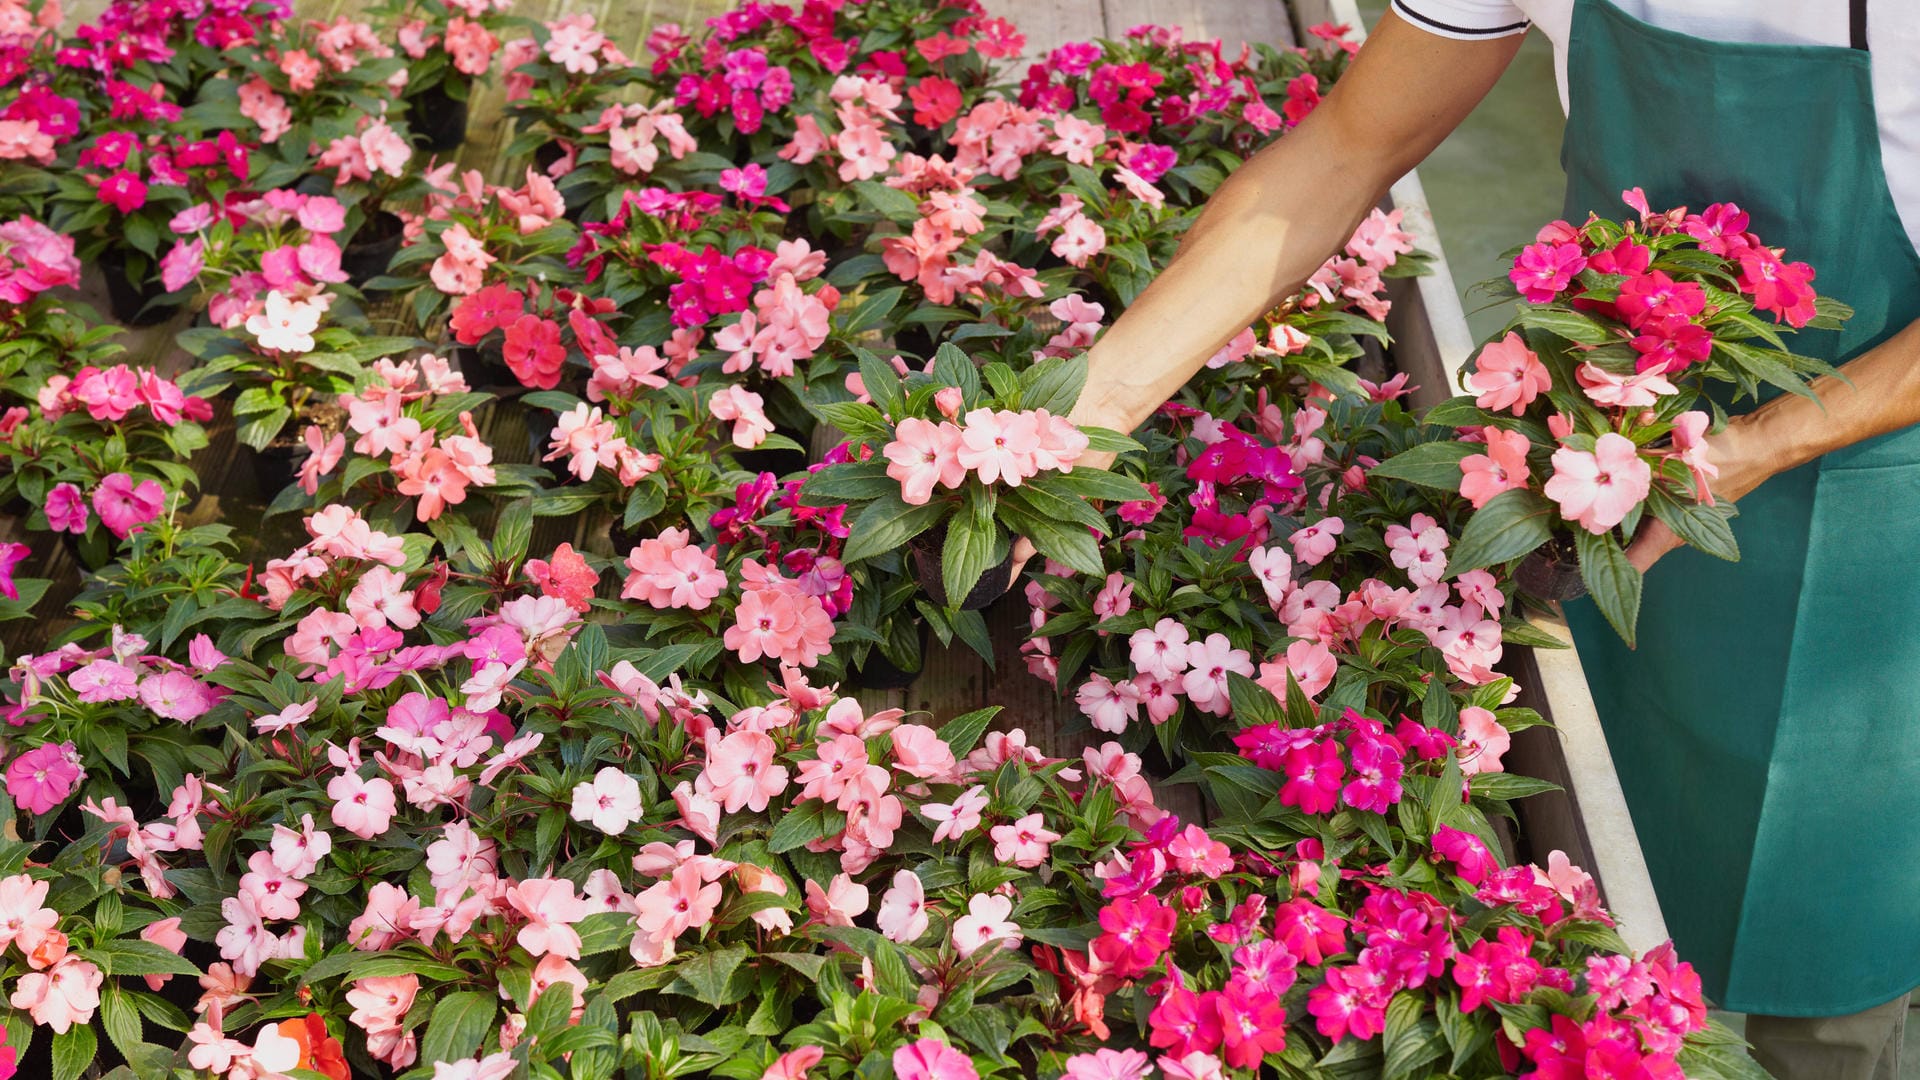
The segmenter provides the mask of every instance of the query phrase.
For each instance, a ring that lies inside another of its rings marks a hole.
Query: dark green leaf
[[[1501,492],[1469,517],[1450,553],[1448,572],[1452,577],[1471,570],[1507,562],[1525,555],[1550,539],[1554,504],[1538,493],[1523,488]]]
[[[1582,576],[1595,603],[1629,647],[1633,646],[1643,583],[1642,574],[1631,563],[1611,533],[1597,535],[1576,527],[1574,534]]]

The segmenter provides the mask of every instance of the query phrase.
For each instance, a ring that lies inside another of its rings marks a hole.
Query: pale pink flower
[[[1456,749],[1462,774],[1467,776],[1505,771],[1501,759],[1511,746],[1511,733],[1500,724],[1494,713],[1479,706],[1467,706],[1460,710],[1458,727],[1459,735]]]
[[[1624,376],[1612,373],[1591,362],[1584,362],[1575,370],[1575,377],[1586,396],[1597,404],[1621,408],[1650,408],[1657,404],[1660,397],[1677,393],[1678,389],[1658,371],[1654,371]]]
[[[824,926],[852,926],[855,919],[869,910],[870,894],[866,886],[856,883],[845,872],[834,876],[825,890],[817,882],[810,879],[805,882],[805,896],[809,913],[814,921]]]
[[[572,925],[591,914],[588,904],[576,895],[571,880],[549,878],[531,878],[507,887],[505,897],[511,908],[528,920],[517,933],[515,942],[536,958],[550,953],[568,959],[579,959],[581,940]]]
[[[776,427],[763,411],[764,399],[758,394],[737,385],[730,385],[716,392],[708,401],[709,412],[715,419],[733,422],[732,443],[742,449],[751,449],[760,445]]]
[[[982,813],[990,802],[984,786],[975,785],[956,798],[952,804],[928,803],[920,805],[920,813],[927,818],[938,823],[932,837],[934,844],[961,838],[980,826]]]
[[[1344,521],[1337,517],[1329,517],[1297,530],[1288,536],[1288,541],[1293,549],[1294,558],[1303,566],[1316,566],[1332,554],[1337,547],[1337,537],[1343,534],[1346,526]]]
[[[1090,672],[1087,680],[1076,692],[1076,704],[1095,730],[1117,734],[1125,731],[1130,724],[1137,720],[1141,695],[1138,687],[1128,679],[1116,682],[1097,672]]]
[[[714,795],[730,814],[745,808],[758,812],[765,811],[771,797],[785,790],[790,773],[785,766],[772,764],[776,745],[764,732],[737,731],[719,740],[709,751],[706,774]]]
[[[35,1024],[48,1027],[56,1034],[65,1034],[73,1025],[89,1023],[100,1003],[99,990],[105,976],[95,965],[70,953],[46,971],[31,971],[21,976],[9,1000],[14,1009],[27,1011]]]
[[[607,835],[618,835],[640,820],[642,813],[640,788],[637,780],[616,768],[608,766],[599,770],[592,781],[578,783],[572,791],[571,817],[576,821],[590,824]]]
[[[1630,511],[1648,497],[1653,473],[1630,438],[1610,431],[1597,438],[1593,453],[1563,446],[1552,454],[1553,475],[1542,488],[1546,496],[1558,503],[1563,516],[1596,534],[1604,533],[1621,523]]]
[[[761,1080],[807,1080],[808,1071],[817,1065],[824,1057],[824,1051],[820,1046],[808,1045],[783,1053],[762,1075]]]
[[[403,1019],[411,1008],[419,989],[418,975],[407,975],[358,979],[345,995],[346,1002],[354,1008],[348,1020],[370,1035],[382,1032],[399,1030]]]
[[[978,1073],[968,1055],[936,1039],[926,1038],[896,1049],[892,1057],[893,1074],[896,1080],[978,1080]]]
[[[365,781],[356,773],[348,772],[334,778],[327,784],[327,794],[334,802],[329,817],[334,825],[350,832],[364,840],[370,840],[386,832],[397,809],[397,798],[392,782],[382,776]]]
[[[1708,482],[1719,477],[1718,467],[1710,460],[1706,434],[1712,420],[1706,412],[1690,411],[1675,418],[1673,422],[1672,439],[1677,458],[1689,468],[1694,483],[1696,499],[1708,506],[1714,505],[1714,498]]]
[[[1250,678],[1257,674],[1248,651],[1235,648],[1224,634],[1212,633],[1203,642],[1194,642],[1189,645],[1188,668],[1182,678],[1182,689],[1195,708],[1219,716],[1226,716],[1231,710],[1228,673],[1236,673]]]
[[[895,439],[887,444],[882,452],[889,462],[887,475],[902,484],[902,500],[911,505],[922,505],[928,502],[936,485],[956,490],[965,479],[969,468],[961,464],[958,455],[962,430],[947,421],[936,424],[918,418],[911,417],[901,420],[895,432]]]
[[[1051,844],[1061,839],[1060,835],[1045,828],[1044,818],[1039,812],[1025,815],[1012,823],[993,827],[989,833],[995,843],[994,854],[996,860],[1002,863],[1010,863],[1024,869],[1033,869],[1046,862]]]
[[[968,914],[955,921],[952,928],[952,942],[962,958],[970,957],[981,948],[997,943],[1001,948],[1016,949],[1023,939],[1021,928],[1009,918],[1012,908],[1012,900],[1006,896],[975,893],[968,902]]]
[[[909,869],[895,872],[891,886],[883,896],[877,917],[877,923],[883,935],[900,944],[911,944],[925,934],[929,925],[929,918],[925,908],[924,887],[918,876]]]
[[[956,454],[961,466],[976,473],[980,482],[989,485],[1003,481],[1009,486],[1018,487],[1025,478],[1037,474],[1035,455],[1041,444],[1040,426],[1033,414],[980,408],[967,412]]]
[[[1508,332],[1504,338],[1483,348],[1467,381],[1469,386],[1479,393],[1475,403],[1481,408],[1493,411],[1510,410],[1514,416],[1522,415],[1535,398],[1551,389],[1550,373],[1516,332]]]
[[[1527,457],[1532,442],[1523,434],[1489,426],[1483,429],[1486,439],[1487,453],[1467,455],[1461,462],[1462,476],[1459,493],[1478,509],[1504,491],[1526,488],[1531,478]]]
[[[1190,665],[1189,632],[1185,625],[1172,618],[1161,618],[1153,627],[1135,631],[1129,638],[1130,660],[1136,670],[1163,681],[1176,679],[1184,674]]]

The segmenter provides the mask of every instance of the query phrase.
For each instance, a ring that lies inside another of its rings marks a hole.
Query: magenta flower
[[[11,600],[19,600],[18,590],[13,578],[14,568],[31,554],[29,546],[20,542],[0,543],[0,594]]]
[[[927,1038],[897,1049],[892,1056],[893,1071],[898,1080],[978,1080],[978,1074],[969,1056],[936,1039]]]
[[[33,814],[45,813],[66,800],[85,773],[76,750],[71,742],[56,744],[46,744],[16,756],[6,769],[5,782],[7,793],[19,807]]]
[[[1587,260],[1580,247],[1573,243],[1535,243],[1524,248],[1509,273],[1510,280],[1528,302],[1538,304],[1550,303],[1586,266]]]
[[[114,473],[103,479],[92,497],[93,508],[105,526],[118,538],[123,539],[158,516],[164,504],[165,492],[157,481],[150,479],[135,484],[131,476],[125,473]]]
[[[147,185],[130,171],[120,170],[102,182],[98,191],[99,199],[125,214],[131,213],[141,208],[146,203]]]
[[[1453,863],[1455,873],[1469,884],[1480,885],[1492,870],[1498,870],[1498,864],[1485,842],[1476,835],[1442,825],[1432,838],[1433,851]]]

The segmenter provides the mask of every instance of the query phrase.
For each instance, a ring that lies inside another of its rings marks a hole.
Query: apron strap
[[[1868,50],[1867,29],[1867,8],[1868,0],[1850,0],[1850,43],[1852,48],[1863,51]]]

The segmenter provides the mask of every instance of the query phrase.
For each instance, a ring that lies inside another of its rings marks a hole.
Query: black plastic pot
[[[1544,548],[1528,554],[1515,569],[1514,580],[1518,588],[1539,599],[1557,602],[1571,600],[1586,595],[1587,589],[1576,559],[1569,553],[1562,557],[1560,553]]]
[[[508,389],[517,391],[523,388],[503,359],[503,342],[491,339],[477,346],[455,346],[452,356],[471,389]]]
[[[356,288],[362,288],[372,279],[386,273],[402,242],[404,225],[396,215],[383,210],[375,212],[358,230],[342,252],[341,267]]]
[[[136,281],[129,272],[130,253],[124,247],[106,247],[100,258],[108,289],[110,310],[116,321],[132,326],[156,325],[171,318],[182,305],[181,301],[161,302],[168,292],[159,279],[157,262],[147,260],[147,274]]]
[[[865,662],[850,674],[851,681],[859,688],[870,690],[892,690],[905,689],[912,685],[923,670],[929,641],[929,632],[926,624],[922,622],[918,626],[921,665],[910,671],[900,667],[889,660],[877,645],[869,650]]]
[[[943,527],[910,540],[908,546],[916,578],[930,599],[941,608],[950,608],[944,582],[942,555],[946,531]],[[962,610],[982,610],[1010,590],[1015,579],[1013,556],[1011,549],[1007,557],[984,573],[958,606]]]
[[[270,502],[297,478],[299,462],[305,455],[305,445],[289,443],[285,444],[270,444],[265,450],[255,450],[250,447],[245,448],[261,497]]]
[[[437,153],[454,150],[463,144],[466,137],[470,112],[469,100],[452,98],[444,81],[409,99],[408,121],[414,143],[424,150]]]

